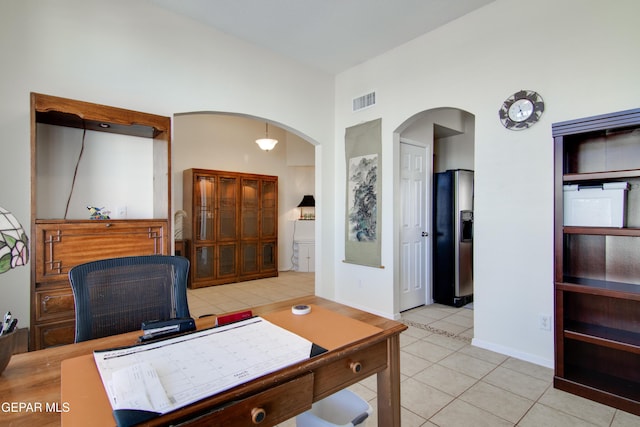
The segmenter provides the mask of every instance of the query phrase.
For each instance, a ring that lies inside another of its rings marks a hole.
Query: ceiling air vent
[[[353,99],[352,104],[352,110],[353,112],[357,111],[374,106],[376,103],[376,95],[375,91],[370,93],[369,93]]]

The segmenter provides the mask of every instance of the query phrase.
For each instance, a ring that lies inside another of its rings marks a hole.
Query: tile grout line
[[[488,372],[481,377],[476,379],[475,382],[468,387],[462,392],[456,396],[452,396],[453,398],[452,400],[437,411],[430,417],[426,420],[432,424],[439,425],[432,421],[433,416],[434,417],[455,402],[460,401],[477,409],[481,411],[489,414],[506,422],[511,423],[514,427],[518,424],[514,424],[510,421],[496,414],[465,400],[461,399],[462,395],[481,382],[487,376],[494,371],[508,360],[508,358],[498,364]],[[464,347],[460,348],[461,349],[455,350],[452,354],[456,353],[460,353]],[[469,355],[465,353],[461,353],[466,356],[476,358],[473,356]],[[504,390],[509,391],[497,386],[493,386]],[[439,362],[435,362],[434,364],[439,364]]]
[[[535,379],[540,379],[536,377],[523,372],[517,371],[503,365],[511,358],[507,357],[476,381],[457,396],[453,396],[453,400],[448,403],[433,414],[427,421],[433,423],[432,418],[456,401],[459,400],[482,411],[490,414],[511,424],[515,427],[520,423],[533,408],[536,404],[545,405],[539,402],[540,399],[553,384],[549,384],[541,395],[536,398],[515,424],[513,422],[464,400],[460,399],[460,396],[484,380],[489,375],[500,367],[504,368]],[[409,326],[416,327],[420,329],[426,330],[435,334],[441,335],[464,342],[471,345],[471,339],[451,332],[432,327],[428,325],[413,321],[402,319],[401,321]],[[527,398],[497,385],[486,383],[504,391],[526,399]],[[459,354],[464,347],[454,351]],[[460,353],[473,358],[474,357],[465,353]],[[438,320],[445,320],[447,316]],[[420,416],[406,408],[405,408],[416,415]],[[433,364],[438,364],[438,361]]]

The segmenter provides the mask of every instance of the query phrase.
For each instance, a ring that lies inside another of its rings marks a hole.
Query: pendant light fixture
[[[268,123],[265,123],[266,128],[265,133],[265,138],[257,139],[256,142],[262,150],[267,151],[269,151],[273,149],[278,142],[276,139],[269,138],[268,135]]]

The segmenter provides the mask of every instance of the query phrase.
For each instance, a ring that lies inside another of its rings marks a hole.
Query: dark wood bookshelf
[[[555,197],[554,230],[555,318],[555,387],[635,414],[640,416],[640,311],[640,261],[637,255],[640,251],[639,199],[636,194],[640,177],[640,108],[552,124],[555,149],[554,183]],[[564,226],[564,185],[596,186],[613,181],[630,181],[626,206],[627,227]]]

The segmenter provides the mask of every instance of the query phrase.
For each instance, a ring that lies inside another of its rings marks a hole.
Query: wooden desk
[[[324,354],[244,384],[153,420],[147,425],[164,425],[170,422],[183,422],[197,416],[192,425],[209,425],[218,420],[235,421],[237,425],[247,425],[243,417],[255,407],[262,405],[262,399],[266,399],[268,407],[267,419],[260,426],[271,426],[310,408],[310,401],[314,402],[361,380],[377,372],[378,421],[380,426],[400,426],[400,377],[399,334],[407,328],[403,324],[317,297],[311,296],[253,308],[254,315],[266,315],[289,308],[295,304],[315,304],[340,314],[380,328],[381,332],[362,340],[331,350]],[[48,426],[61,425],[61,416],[59,412],[47,412],[46,408],[64,410],[65,406],[61,399],[61,361],[67,359],[90,354],[95,350],[134,344],[140,332],[136,332],[15,355],[0,379],[0,423],[15,426]],[[291,404],[294,396],[306,394],[310,396],[309,403]],[[215,318],[205,318],[198,321],[198,328],[211,327]],[[7,406],[12,405],[28,405],[20,410]],[[271,413],[277,413],[280,418],[274,419]]]

